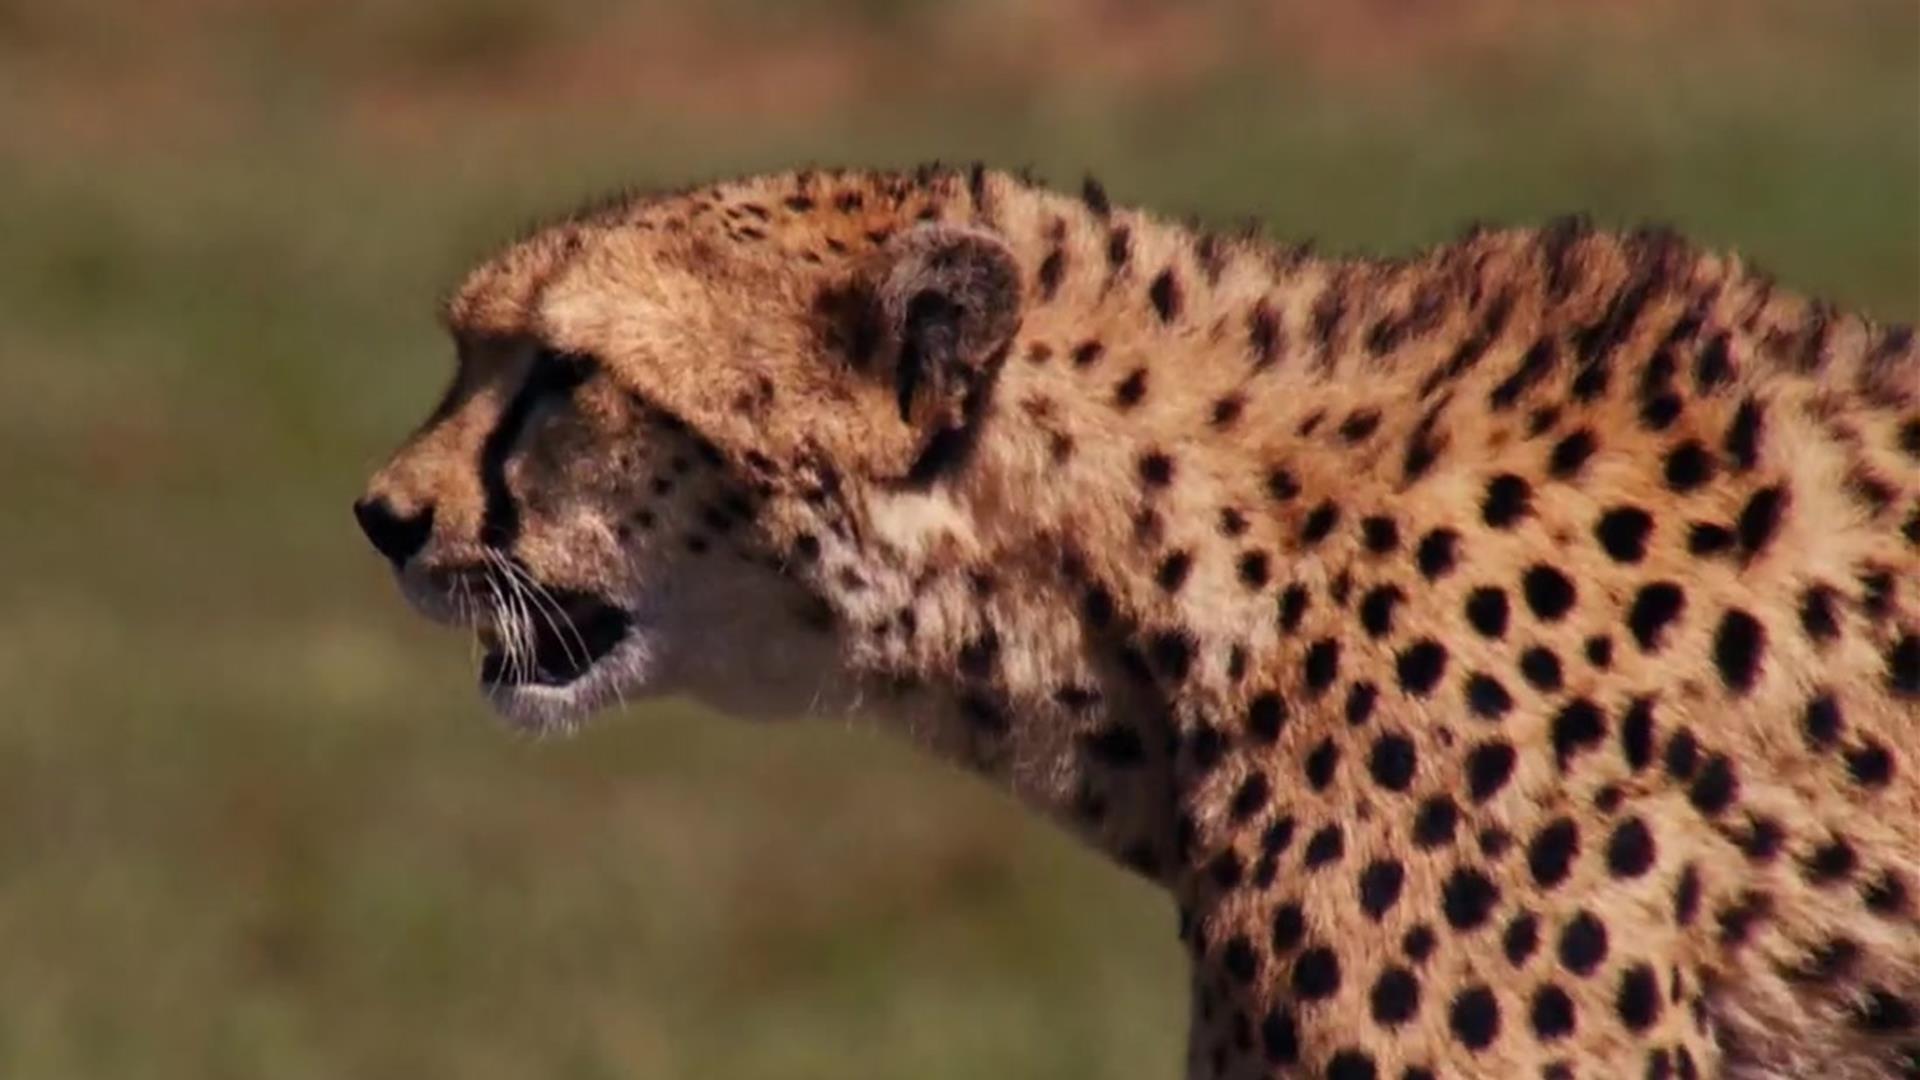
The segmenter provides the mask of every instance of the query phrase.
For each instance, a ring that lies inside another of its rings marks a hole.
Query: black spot
[[[1459,930],[1472,930],[1484,924],[1501,897],[1499,890],[1492,880],[1477,869],[1462,867],[1455,870],[1444,883],[1442,889],[1442,901],[1443,911],[1450,925]]]
[[[1238,887],[1243,877],[1243,866],[1236,852],[1229,848],[1216,856],[1209,865],[1208,872],[1217,887],[1223,890],[1230,890]]]
[[[1276,741],[1289,712],[1285,702],[1276,692],[1264,692],[1255,696],[1249,703],[1246,716],[1246,727],[1260,742],[1271,743]]]
[[[1698,776],[1694,779],[1688,794],[1690,802],[1702,815],[1713,816],[1725,811],[1738,796],[1738,781],[1729,758],[1725,754],[1715,753],[1707,758]]]
[[[1523,965],[1534,953],[1539,943],[1538,918],[1529,912],[1522,912],[1509,922],[1502,934],[1502,950],[1510,964],[1516,967]]]
[[[1404,791],[1411,782],[1417,762],[1416,750],[1411,740],[1400,734],[1390,733],[1381,735],[1374,743],[1369,758],[1369,769],[1374,780],[1383,787],[1396,791]]]
[[[1623,754],[1630,768],[1637,773],[1651,762],[1653,750],[1653,710],[1651,698],[1640,697],[1631,703],[1621,722],[1621,733]]]
[[[1728,333],[1721,332],[1714,335],[1700,351],[1695,359],[1695,378],[1698,391],[1704,395],[1713,392],[1731,380],[1734,374]]]
[[[1584,909],[1577,914],[1562,931],[1558,946],[1558,953],[1561,964],[1571,973],[1583,977],[1589,975],[1603,963],[1609,950],[1608,933],[1603,922]]]
[[[1424,924],[1417,924],[1403,935],[1401,945],[1404,954],[1415,963],[1421,963],[1431,956],[1437,945],[1437,938],[1431,927]]]
[[[1429,695],[1443,675],[1447,660],[1447,651],[1438,642],[1430,639],[1423,639],[1399,653],[1396,659],[1397,672],[1401,687],[1408,694],[1420,697]]]
[[[1736,531],[1740,545],[1749,559],[1765,548],[1777,531],[1786,505],[1786,491],[1778,485],[1757,491],[1747,502],[1736,522]]]
[[[1622,1023],[1632,1032],[1643,1031],[1652,1025],[1658,1017],[1662,1003],[1657,977],[1648,965],[1637,964],[1622,972],[1615,1000],[1616,1011]]]
[[[1391,632],[1395,607],[1405,599],[1405,594],[1399,587],[1392,585],[1382,585],[1369,590],[1362,599],[1359,610],[1362,626],[1371,637],[1380,638]]]
[[[1609,839],[1606,852],[1609,873],[1616,878],[1634,878],[1646,873],[1655,862],[1657,851],[1653,835],[1643,820],[1636,816],[1627,818],[1616,827]]]
[[[1459,534],[1452,529],[1440,528],[1426,534],[1419,543],[1416,554],[1416,562],[1421,575],[1429,580],[1435,580],[1451,571],[1456,564]]]
[[[1138,472],[1143,484],[1151,488],[1165,488],[1171,483],[1174,473],[1174,463],[1171,457],[1164,452],[1152,451],[1142,455],[1138,462]]]
[[[1552,888],[1564,881],[1570,872],[1572,863],[1579,853],[1579,830],[1573,819],[1562,817],[1541,828],[1528,844],[1527,855],[1529,869],[1535,882],[1543,888]]]
[[[1157,315],[1163,323],[1172,321],[1179,313],[1182,303],[1182,295],[1180,286],[1171,268],[1162,270],[1152,281],[1149,288],[1149,298]]]
[[[1504,636],[1509,620],[1509,604],[1504,591],[1493,587],[1480,587],[1470,593],[1465,604],[1465,614],[1470,625],[1483,636],[1497,639]]]
[[[1617,562],[1632,564],[1640,562],[1646,554],[1647,542],[1653,526],[1651,514],[1636,506],[1623,506],[1610,509],[1604,513],[1595,526],[1594,535],[1610,558]]]
[[[1557,655],[1545,647],[1530,647],[1522,653],[1519,666],[1523,677],[1537,689],[1544,693],[1553,693],[1559,691],[1563,684],[1562,666]]]
[[[1758,465],[1761,435],[1764,421],[1761,409],[1753,399],[1749,398],[1742,403],[1724,437],[1723,448],[1739,471],[1750,471]]]
[[[1823,585],[1813,585],[1802,594],[1799,612],[1802,629],[1814,643],[1825,643],[1837,639],[1840,633],[1836,611],[1837,592],[1830,587]]]
[[[1339,507],[1331,501],[1324,501],[1311,511],[1303,523],[1300,535],[1300,542],[1305,546],[1312,547],[1323,541],[1338,524],[1340,514]]]
[[[1730,550],[1738,540],[1734,531],[1726,526],[1710,522],[1694,522],[1688,531],[1688,550],[1690,554],[1701,557],[1709,557]]]
[[[1849,973],[1858,965],[1862,951],[1858,943],[1843,937],[1835,937],[1827,940],[1812,948],[1800,964],[1783,972],[1790,979],[1803,982],[1831,982]]]
[[[1477,715],[1486,719],[1498,719],[1512,708],[1513,702],[1511,695],[1499,681],[1483,673],[1475,673],[1467,680],[1466,697],[1469,708]]]
[[[1327,1080],[1378,1080],[1377,1067],[1373,1058],[1364,1051],[1354,1048],[1344,1048],[1335,1053],[1329,1060],[1325,1074]]]
[[[1556,621],[1565,616],[1575,603],[1576,593],[1573,582],[1557,569],[1544,564],[1536,564],[1527,570],[1523,579],[1524,596],[1535,615],[1546,621]]]
[[[1567,435],[1556,444],[1549,457],[1549,468],[1552,475],[1559,479],[1568,480],[1576,477],[1597,448],[1597,442],[1590,430],[1580,429]]]
[[[1684,926],[1690,925],[1696,918],[1701,900],[1702,886],[1699,870],[1694,863],[1689,862],[1683,868],[1674,890],[1674,918],[1677,925]]]
[[[1131,371],[1115,388],[1115,404],[1122,409],[1130,409],[1138,405],[1146,396],[1148,375],[1144,368]]]
[[[1750,860],[1761,863],[1771,862],[1778,854],[1786,840],[1784,829],[1775,821],[1769,818],[1756,816],[1751,818],[1746,832],[1739,840],[1742,851]]]
[[[1468,1049],[1477,1052],[1492,1044],[1499,1034],[1501,1020],[1497,1000],[1491,989],[1483,985],[1476,985],[1462,992],[1453,999],[1449,1011],[1449,1025],[1456,1038]]]
[[[1330,785],[1338,765],[1340,754],[1338,746],[1330,737],[1320,741],[1308,757],[1304,767],[1305,775],[1310,785],[1316,790],[1322,790]]]
[[[1330,997],[1338,992],[1341,982],[1341,971],[1338,958],[1332,950],[1323,946],[1315,946],[1304,951],[1296,961],[1291,978],[1291,984],[1295,995],[1303,1001],[1312,1002]]]
[[[1303,662],[1303,677],[1306,689],[1316,697],[1325,691],[1337,677],[1340,651],[1339,644],[1335,639],[1320,639],[1310,646]]]
[[[1714,660],[1723,682],[1729,690],[1742,695],[1750,691],[1758,677],[1765,647],[1765,631],[1761,624],[1751,615],[1739,608],[1727,611],[1716,632],[1713,649]]]
[[[1150,641],[1150,651],[1155,667],[1165,678],[1177,682],[1185,679],[1190,672],[1195,643],[1191,635],[1182,629],[1157,632]]]
[[[1597,705],[1588,699],[1581,698],[1570,702],[1557,713],[1552,722],[1552,740],[1558,764],[1564,770],[1574,756],[1597,745],[1605,737],[1606,725],[1605,716]]]
[[[1575,1025],[1575,1010],[1573,1001],[1565,991],[1555,984],[1549,983],[1537,989],[1532,1000],[1530,1011],[1530,1023],[1536,1035],[1544,1041],[1558,1040],[1571,1033]]]
[[[1145,759],[1144,747],[1136,729],[1124,724],[1112,724],[1083,736],[1083,744],[1088,754],[1100,763],[1113,767],[1130,767],[1140,765]]]
[[[1679,585],[1667,580],[1644,585],[1637,593],[1629,612],[1627,625],[1642,652],[1655,653],[1661,648],[1665,629],[1679,617],[1685,607],[1685,594]]]
[[[1330,357],[1333,353],[1335,338],[1347,313],[1347,296],[1337,277],[1322,293],[1313,306],[1311,316],[1314,337]]]
[[[1000,640],[997,631],[989,626],[978,636],[963,645],[958,657],[958,666],[962,675],[970,679],[982,680],[990,677],[996,665],[1000,652]]]
[[[1295,828],[1295,821],[1289,816],[1282,816],[1269,823],[1262,835],[1261,846],[1263,853],[1276,856],[1282,854],[1290,844]]]
[[[1230,815],[1236,821],[1243,821],[1253,816],[1266,807],[1271,795],[1271,785],[1265,773],[1254,771],[1245,778],[1233,795],[1229,808]]]
[[[1894,762],[1889,749],[1878,741],[1868,739],[1860,747],[1848,750],[1845,755],[1846,764],[1854,782],[1867,787],[1884,787],[1891,781],[1894,770]]]
[[[1370,918],[1377,922],[1397,903],[1403,887],[1405,876],[1403,865],[1399,861],[1390,859],[1376,859],[1365,867],[1359,878],[1359,896],[1362,909]]]
[[[1485,802],[1504,788],[1511,778],[1517,756],[1514,747],[1503,739],[1479,744],[1469,754],[1466,761],[1469,781],[1469,792],[1475,802]]]
[[[1531,486],[1520,476],[1508,473],[1497,476],[1487,485],[1481,508],[1483,519],[1491,528],[1510,528],[1530,512]]]
[[[1664,464],[1665,480],[1668,487],[1678,493],[1688,493],[1713,480],[1714,464],[1711,454],[1698,441],[1690,440],[1680,444],[1667,454]]]
[[[1074,348],[1071,357],[1073,365],[1078,368],[1088,368],[1098,361],[1103,354],[1105,348],[1099,341],[1089,340],[1081,343]]]
[[[1839,710],[1839,701],[1834,700],[1834,695],[1823,692],[1807,702],[1807,709],[1801,713],[1801,732],[1807,736],[1807,747],[1814,749],[1831,749],[1839,740],[1839,733],[1845,721]]]
[[[1859,580],[1863,591],[1860,601],[1861,610],[1872,620],[1878,621],[1887,617],[1892,611],[1895,584],[1892,574],[1883,568],[1862,573]]]
[[[1346,852],[1346,836],[1337,824],[1328,824],[1314,831],[1300,858],[1300,865],[1313,872],[1332,863],[1337,863]]]
[[[1168,555],[1160,564],[1156,572],[1156,582],[1163,591],[1170,593],[1176,592],[1183,586],[1191,571],[1193,559],[1189,552],[1175,551]]]
[[[1514,371],[1493,388],[1488,397],[1489,407],[1497,411],[1503,411],[1512,407],[1525,392],[1550,374],[1557,361],[1556,351],[1551,339],[1541,338],[1530,347]]]
[[[1347,722],[1352,726],[1359,726],[1367,722],[1376,706],[1379,691],[1373,682],[1362,680],[1350,685],[1344,709]]]
[[[1581,647],[1586,653],[1586,661],[1601,671],[1606,671],[1613,666],[1613,639],[1603,634],[1595,634]]]
[[[1683,408],[1682,398],[1668,391],[1654,395],[1643,400],[1640,415],[1643,426],[1652,431],[1664,430],[1676,420]]]
[[[1218,766],[1225,752],[1225,740],[1219,729],[1202,721],[1187,738],[1187,749],[1195,769],[1203,776],[1209,774]]]
[[[1862,887],[1862,897],[1869,909],[1882,916],[1893,916],[1905,914],[1908,906],[1908,891],[1905,881],[1894,870],[1884,870],[1877,878]]]
[[[1098,629],[1106,626],[1112,621],[1114,614],[1114,604],[1110,592],[1099,586],[1093,586],[1085,594],[1082,605],[1083,614],[1089,624]]]
[[[1338,434],[1342,440],[1351,444],[1363,441],[1378,429],[1381,417],[1377,410],[1361,410],[1351,414],[1339,425]]]
[[[1068,684],[1056,690],[1053,697],[1056,702],[1070,710],[1079,711],[1092,710],[1102,702],[1102,696],[1098,690],[1078,685]],[[910,609],[902,613],[910,615]]]
[[[1066,255],[1064,249],[1056,247],[1051,250],[1043,260],[1037,275],[1040,292],[1040,297],[1043,302],[1053,300],[1064,277]]]
[[[1243,985],[1253,981],[1259,970],[1259,958],[1248,939],[1242,935],[1235,935],[1226,942],[1222,953],[1223,965],[1233,980]]]
[[[1083,181],[1082,198],[1089,209],[1096,217],[1105,218],[1111,213],[1111,206],[1108,196],[1102,184],[1095,178],[1089,175]]]
[[[1376,555],[1386,555],[1394,551],[1399,545],[1399,529],[1390,517],[1375,515],[1364,518],[1362,522],[1362,532],[1363,542],[1368,551]]]
[[[1891,644],[1886,653],[1887,685],[1892,692],[1904,697],[1920,697],[1920,635],[1908,634]]]
[[[1459,821],[1459,812],[1453,800],[1443,795],[1434,795],[1423,801],[1416,814],[1412,836],[1417,846],[1427,849],[1443,846],[1453,841]]]
[[[1803,865],[1808,879],[1821,884],[1829,884],[1849,877],[1857,866],[1857,856],[1850,842],[1842,838],[1835,838],[1815,849],[1805,858]]]
[[[1268,556],[1262,551],[1251,550],[1241,554],[1236,567],[1238,576],[1243,585],[1252,590],[1257,590],[1265,586],[1269,579],[1270,573]]]
[[[1255,305],[1248,317],[1248,334],[1249,348],[1257,368],[1264,368],[1272,365],[1279,359],[1280,347],[1280,328],[1278,314],[1263,300]]]
[[[1263,1052],[1268,1062],[1277,1065],[1289,1065],[1297,1062],[1299,1055],[1299,1043],[1297,1027],[1290,1012],[1283,1007],[1276,1006],[1267,1012],[1260,1023],[1260,1034]]]
[[[1232,425],[1242,414],[1245,404],[1244,399],[1237,395],[1229,395],[1216,400],[1211,410],[1210,423],[1217,428],[1226,428]]]
[[[1276,908],[1271,924],[1271,942],[1273,953],[1283,954],[1291,951],[1299,945],[1304,938],[1306,930],[1304,914],[1299,904],[1287,903]]]
[[[1110,269],[1116,273],[1126,266],[1131,256],[1131,233],[1127,226],[1115,226],[1109,231],[1106,254]]]
[[[1855,1019],[1857,1025],[1865,1031],[1876,1033],[1891,1033],[1908,1031],[1916,1025],[1917,1016],[1912,1005],[1883,988],[1877,986],[1869,989],[1866,1000],[1855,1007]]]
[[[1278,618],[1280,627],[1284,632],[1291,634],[1298,629],[1310,602],[1310,594],[1304,586],[1296,583],[1288,586],[1282,593],[1278,604],[1279,612]]]
[[[1690,780],[1697,768],[1700,754],[1698,741],[1689,729],[1683,727],[1677,730],[1669,739],[1664,757],[1665,766],[1669,774],[1680,780]]]
[[[1376,980],[1369,995],[1371,1013],[1375,1022],[1385,1027],[1395,1027],[1408,1021],[1417,1014],[1420,1001],[1420,984],[1416,976],[1408,969],[1395,966],[1387,968]]]
[[[1007,714],[999,705],[983,696],[975,694],[968,694],[961,697],[959,703],[963,715],[972,727],[991,735],[1003,735],[1010,729],[1011,721]]]

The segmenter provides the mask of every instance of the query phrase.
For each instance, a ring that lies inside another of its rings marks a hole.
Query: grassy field
[[[524,223],[611,184],[672,182],[803,161],[894,164],[931,156],[1033,165],[1063,184],[1095,169],[1119,198],[1222,221],[1252,215],[1330,248],[1396,251],[1452,234],[1468,218],[1517,222],[1577,209],[1618,224],[1657,219],[1750,254],[1788,283],[1900,321],[1920,316],[1920,11],[1909,0],[1520,3],[1203,4],[721,0],[716,4],[161,0],[0,1],[0,933],[0,1077],[1161,1077],[1173,1074],[1184,1030],[1183,976],[1168,905],[975,784],[873,733],[822,725],[751,729],[670,706],[617,717],[574,742],[528,745],[491,727],[471,690],[466,643],[414,622],[352,530],[347,508],[363,476],[429,405],[448,369],[432,305],[466,263]]]

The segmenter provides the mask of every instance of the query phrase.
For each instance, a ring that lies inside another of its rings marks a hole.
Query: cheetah
[[[1187,1077],[1875,1077],[1920,1071],[1920,357],[1912,333],[1809,299],[1663,230],[1481,229],[1406,260],[1349,259],[1180,225],[1112,203],[1097,182],[1064,194],[1000,170],[928,167],[913,171],[797,171],[606,200],[531,233],[471,272],[443,310],[459,359],[450,390],[354,505],[359,524],[423,614],[478,633],[484,694],[516,726],[551,733],[619,701],[678,694],[763,720],[821,711],[868,717],[993,780],[1170,895],[1192,964]]]

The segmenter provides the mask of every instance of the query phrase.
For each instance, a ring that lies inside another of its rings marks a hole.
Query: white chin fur
[[[653,634],[636,626],[628,636],[575,680],[559,686],[533,683],[482,683],[482,691],[488,702],[514,728],[534,735],[565,734],[576,730],[593,712],[653,695],[649,683],[658,666],[660,650]]]

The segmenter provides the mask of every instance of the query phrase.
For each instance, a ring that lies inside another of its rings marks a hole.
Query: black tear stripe
[[[505,551],[513,545],[520,528],[519,508],[507,483],[506,463],[535,408],[549,397],[568,396],[599,369],[593,357],[542,350],[536,357],[529,375],[503,411],[482,444],[477,465],[484,496],[484,511],[479,537],[482,544]]]

